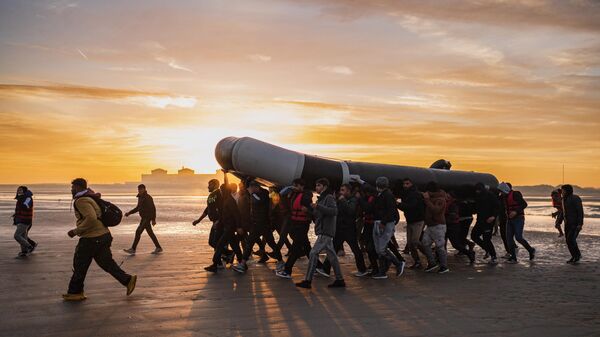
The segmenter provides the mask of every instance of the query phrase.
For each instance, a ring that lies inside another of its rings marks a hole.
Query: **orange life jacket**
[[[308,213],[302,209],[303,205],[301,203],[303,195],[303,193],[298,193],[292,202],[291,213],[291,220],[294,221],[307,221],[308,219]]]

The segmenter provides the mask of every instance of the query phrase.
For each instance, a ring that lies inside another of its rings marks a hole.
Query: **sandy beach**
[[[569,257],[564,242],[553,233],[527,232],[526,236],[538,251],[538,258],[531,264],[523,255],[519,265],[501,264],[494,267],[487,265],[478,251],[478,264],[469,267],[464,257],[455,257],[450,249],[450,274],[440,275],[407,270],[402,277],[385,280],[359,279],[350,275],[355,269],[351,252],[341,259],[348,286],[344,289],[327,289],[328,280],[317,277],[311,291],[296,288],[292,281],[276,278],[273,271],[276,264],[252,265],[247,275],[239,275],[227,269],[214,276],[201,268],[210,263],[211,249],[206,245],[208,222],[196,228],[181,222],[182,230],[169,229],[159,223],[155,230],[166,252],[157,256],[149,254],[153,247],[148,237],[143,235],[137,256],[129,257],[120,250],[130,246],[137,219],[133,216],[114,229],[113,255],[126,271],[139,275],[138,285],[132,296],[126,297],[124,288],[93,263],[85,287],[88,300],[82,303],[64,303],[61,298],[71,274],[72,254],[77,241],[65,236],[72,223],[71,214],[62,212],[40,212],[30,236],[39,242],[39,249],[27,259],[14,259],[18,249],[12,237],[14,227],[5,222],[0,227],[0,318],[0,336],[7,336],[364,336],[600,336],[600,241],[598,236],[582,235],[580,239],[584,262],[578,266],[564,264]],[[293,280],[300,280],[306,268],[306,259],[301,259],[294,270]],[[496,248],[501,249],[500,237],[494,237]],[[402,245],[404,238],[400,233],[398,237]]]

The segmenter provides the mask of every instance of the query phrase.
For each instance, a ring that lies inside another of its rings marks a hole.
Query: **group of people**
[[[210,182],[206,209],[200,218],[194,221],[194,226],[207,216],[213,222],[209,242],[214,249],[212,264],[204,269],[216,273],[230,263],[234,271],[244,274],[248,269],[248,259],[254,254],[259,256],[258,263],[264,263],[271,258],[277,260],[275,276],[290,279],[295,262],[302,257],[308,257],[308,266],[303,280],[295,284],[299,287],[310,288],[315,272],[328,278],[333,267],[335,280],[329,287],[344,287],[345,283],[337,256],[346,242],[353,253],[357,270],[353,275],[359,277],[388,278],[388,271],[393,264],[397,277],[403,274],[406,263],[402,253],[409,254],[413,262],[409,268],[444,274],[450,270],[447,261],[447,242],[472,263],[476,261],[475,244],[483,249],[490,264],[498,264],[498,257],[492,238],[495,226],[499,226],[508,263],[518,263],[517,241],[527,250],[529,260],[535,260],[536,251],[523,236],[527,203],[520,192],[513,189],[510,183],[502,183],[491,188],[476,183],[474,198],[460,198],[454,191],[446,192],[434,182],[429,182],[421,193],[409,178],[401,180],[401,189],[391,187],[388,178],[379,176],[374,187],[353,175],[351,184],[343,184],[335,190],[326,178],[316,180],[314,191],[301,179],[294,180],[292,185],[279,189],[266,190],[256,180],[247,180],[231,185],[226,181],[222,186],[216,178]],[[581,258],[576,239],[583,225],[583,210],[581,199],[573,193],[572,185],[562,185],[559,214],[552,215],[564,221],[568,247],[572,257],[567,263],[578,264]],[[401,252],[395,237],[396,227],[400,220],[399,211],[403,211],[406,221],[406,246]],[[311,246],[308,234],[313,221],[316,240]],[[287,246],[287,259],[284,261],[283,246]],[[327,255],[322,262],[320,256],[323,251]],[[426,264],[422,264],[420,256],[426,257]],[[313,201],[313,193],[319,196]],[[276,241],[274,232],[279,233]]]
[[[459,198],[453,191],[445,192],[434,182],[429,182],[421,193],[409,178],[396,183],[393,193],[388,178],[379,176],[374,187],[354,175],[350,184],[343,184],[335,190],[326,177],[316,180],[314,191],[301,179],[295,179],[290,187],[267,190],[256,180],[243,180],[238,184],[229,184],[226,171],[224,185],[215,179],[210,181],[206,209],[192,225],[196,225],[207,217],[212,223],[208,244],[214,249],[212,262],[205,270],[216,273],[230,263],[237,273],[246,273],[251,255],[259,255],[258,263],[264,263],[271,259],[277,260],[275,276],[290,280],[295,263],[302,257],[309,258],[305,276],[296,286],[310,289],[315,273],[329,278],[332,267],[335,279],[328,287],[346,287],[338,257],[346,242],[353,253],[357,270],[353,276],[386,279],[393,264],[396,277],[403,274],[406,263],[402,253],[410,255],[413,264],[408,268],[443,274],[449,271],[447,260],[447,242],[473,264],[476,260],[474,246],[480,246],[491,264],[498,264],[496,250],[492,241],[494,226],[499,224],[508,262],[517,263],[517,241],[528,251],[530,261],[535,258],[536,251],[523,236],[527,203],[520,192],[513,190],[509,182],[490,189],[480,183],[475,186],[474,200]],[[85,300],[84,281],[92,260],[126,287],[128,296],[135,290],[137,276],[126,273],[113,259],[111,250],[112,236],[104,218],[109,204],[102,200],[100,195],[89,188],[85,179],[77,178],[70,183],[77,226],[67,232],[69,237],[79,236],[73,259],[73,272],[67,291],[62,297],[67,301]],[[581,258],[577,237],[583,226],[583,210],[581,198],[574,194],[572,185],[562,185],[560,192],[552,193],[557,229],[564,222],[564,234],[572,258],[566,263],[577,264]],[[17,188],[13,222],[16,227],[14,238],[22,247],[17,257],[24,258],[36,249],[37,243],[29,237],[34,211],[33,193],[24,185]],[[152,229],[156,222],[156,206],[142,183],[138,188],[138,205],[124,216],[139,213],[141,218],[133,243],[125,252],[134,255],[142,233],[146,230],[155,245],[154,255],[163,251]],[[406,222],[406,245],[401,252],[395,237],[396,227],[400,220],[399,211],[403,211]],[[310,225],[314,222],[316,241],[311,244],[309,237]],[[421,253],[426,259],[426,265],[421,264]],[[327,257],[321,262],[320,255],[324,251]],[[286,260],[282,250],[285,245],[287,249]],[[475,216],[475,225],[470,228]]]

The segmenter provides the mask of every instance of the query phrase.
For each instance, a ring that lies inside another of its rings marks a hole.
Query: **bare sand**
[[[328,279],[316,277],[312,290],[297,289],[291,281],[274,277],[274,261],[264,265],[252,265],[246,276],[227,269],[214,276],[201,268],[210,263],[211,250],[207,245],[206,230],[198,230],[197,234],[165,232],[156,228],[165,252],[157,256],[149,254],[153,247],[148,237],[144,235],[136,256],[130,258],[120,250],[128,247],[133,237],[134,219],[114,230],[113,254],[126,271],[140,276],[133,296],[126,297],[124,288],[93,263],[86,284],[87,300],[81,303],[64,303],[61,298],[71,275],[72,253],[77,241],[66,236],[69,225],[54,222],[33,229],[32,237],[40,243],[38,250],[27,259],[14,259],[18,249],[12,237],[14,226],[0,225],[0,336],[375,336],[600,336],[600,236],[581,236],[580,241],[584,257],[581,266],[564,264],[569,257],[564,242],[551,233],[527,232],[526,236],[538,250],[538,258],[532,264],[523,256],[520,264],[488,266],[478,253],[478,264],[469,267],[464,258],[458,257],[450,250],[450,273],[442,275],[407,270],[403,277],[384,280],[359,279],[350,275],[355,269],[351,253],[341,259],[347,283],[347,289],[327,289]],[[300,281],[306,267],[306,258],[299,261],[293,275],[294,281]],[[495,237],[496,247],[501,250],[500,238]]]

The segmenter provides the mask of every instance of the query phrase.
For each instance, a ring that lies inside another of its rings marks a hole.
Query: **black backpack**
[[[94,197],[88,196],[93,199],[99,207],[101,212],[99,219],[105,227],[113,227],[119,225],[122,219],[123,215],[122,211],[115,205],[107,201],[97,197]],[[74,202],[75,209],[79,212],[76,207]]]

